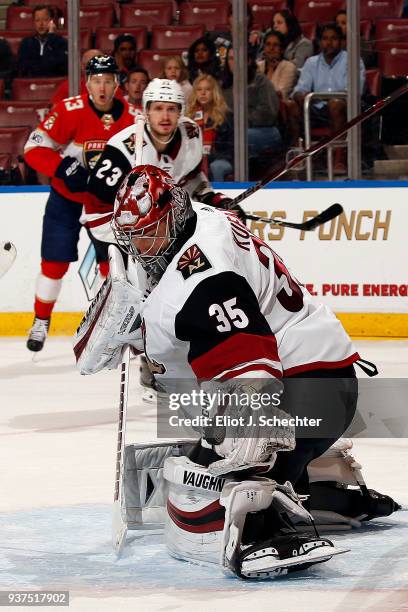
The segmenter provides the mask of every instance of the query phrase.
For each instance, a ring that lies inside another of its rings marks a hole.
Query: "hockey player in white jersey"
[[[143,93],[143,109],[146,119],[142,156],[144,164],[152,164],[165,170],[179,184],[183,186],[194,199],[217,207],[228,208],[232,200],[220,193],[214,192],[202,168],[203,150],[201,130],[193,120],[184,116],[185,104],[184,94],[178,82],[165,79],[153,79]],[[105,242],[113,242],[110,224],[114,201],[119,186],[126,175],[135,164],[135,126],[129,126],[110,139],[89,180],[87,197],[84,202],[84,213],[81,220],[97,240]],[[155,389],[155,382],[146,365],[146,361],[142,357],[141,364],[141,383],[149,389]],[[154,399],[154,393],[147,391],[144,397],[148,399]],[[243,220],[244,216],[242,209],[237,205],[236,210]]]
[[[74,348],[80,371],[83,375],[118,366],[125,343],[144,352],[164,391],[172,391],[176,379],[199,380],[204,388],[253,395],[263,391],[280,390],[282,377],[286,381],[299,375],[335,379],[323,398],[316,396],[316,387],[304,385],[295,400],[324,414],[335,414],[335,424],[327,436],[295,439],[293,427],[284,425],[250,426],[248,421],[232,434],[226,429],[203,428],[201,441],[187,457],[170,457],[165,461],[164,474],[169,486],[167,506],[166,539],[169,551],[180,558],[219,563],[241,577],[268,577],[327,560],[339,552],[328,539],[299,534],[294,525],[311,520],[296,494],[307,491],[307,465],[331,446],[351,422],[356,408],[357,388],[353,364],[359,356],[341,325],[328,308],[314,300],[289,272],[280,257],[241,224],[235,215],[191,201],[187,192],[175,184],[169,175],[156,167],[142,166],[134,168],[122,183],[117,195],[112,227],[120,248],[138,262],[141,279],[138,288],[129,283],[124,273],[107,284],[79,328]],[[225,413],[225,406],[216,406],[212,416]],[[286,412],[275,409],[272,416],[287,416]]]

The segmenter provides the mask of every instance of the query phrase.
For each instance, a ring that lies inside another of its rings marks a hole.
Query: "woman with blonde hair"
[[[195,79],[192,92],[187,110],[186,115],[195,121],[200,127],[202,131],[203,141],[203,155],[207,157],[211,167],[212,155],[214,151],[214,146],[220,133],[232,126],[232,113],[230,113],[220,86],[215,78],[207,74],[202,74]]]
[[[185,98],[186,106],[188,103],[192,90],[192,86],[188,79],[188,71],[180,55],[175,55],[173,56],[165,57],[162,64],[162,71],[158,78],[163,78],[177,81],[182,88]]]

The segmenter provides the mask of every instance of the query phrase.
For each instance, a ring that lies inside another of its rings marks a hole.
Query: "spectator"
[[[305,63],[298,82],[294,89],[292,102],[288,104],[289,120],[293,143],[297,143],[300,136],[303,113],[303,105],[306,94],[310,92],[347,91],[347,52],[342,49],[342,30],[335,24],[329,24],[322,27],[320,43],[320,53],[308,59]],[[332,98],[328,102],[318,101],[311,106],[311,116],[312,126],[329,125],[332,131],[339,129],[346,123],[347,104],[344,99]],[[334,169],[337,174],[346,172],[345,157],[346,152],[343,148],[335,150],[335,162]],[[360,60],[360,75],[361,91],[363,91],[365,78],[365,69],[362,60]]]
[[[366,68],[371,68],[377,66],[377,55],[375,51],[375,40],[369,39],[368,40],[363,36],[360,35],[360,54]],[[343,41],[342,48],[347,51],[347,15],[346,11],[342,9],[338,11],[335,17],[335,23],[341,28],[343,35]]]
[[[112,54],[119,68],[119,79],[122,88],[127,78],[127,74],[131,68],[135,66],[136,62],[136,58],[137,46],[135,36],[125,33],[127,34],[122,34],[116,37]]]
[[[272,20],[272,26],[275,31],[279,31],[285,36],[286,42],[286,46],[283,58],[294,63],[298,70],[302,68],[307,58],[313,55],[313,43],[304,36],[302,32],[301,27],[296,17],[288,10],[281,10],[274,13]]]
[[[258,72],[255,58],[250,54],[248,58],[248,156],[250,160],[256,160],[269,153],[280,148],[281,144],[281,137],[278,127],[276,126],[279,112],[279,98],[272,84],[265,75]],[[233,109],[233,82],[234,60],[234,51],[231,47],[227,53],[223,76],[223,91],[228,107]],[[232,173],[232,158],[229,167],[224,163],[224,176]],[[212,171],[214,175],[218,170],[216,162],[214,167],[211,163]],[[216,145],[214,154],[219,158],[219,151]],[[228,154],[232,153],[231,147]]]
[[[224,96],[218,83],[211,75],[200,75],[194,82],[190,103],[187,109],[186,115],[195,121],[201,127],[203,138],[203,153],[209,161],[211,170],[211,161],[213,157],[213,148],[219,130],[227,129],[232,126],[232,122]],[[228,116],[228,125],[224,126]],[[210,174],[210,179],[214,178]]]
[[[163,78],[177,81],[182,89],[185,97],[186,105],[188,105],[190,96],[192,91],[192,86],[188,79],[188,71],[180,55],[175,55],[164,58],[162,66],[162,71],[159,78]]]
[[[216,48],[215,45],[209,37],[201,37],[194,42],[190,47],[188,53],[188,62],[189,80],[192,84],[200,74],[209,74],[217,79],[220,77],[220,62],[216,52]]]
[[[0,38],[0,79],[8,79],[12,76],[15,69],[15,63],[12,51],[8,42],[5,38]]]
[[[87,49],[83,54],[81,60],[81,74],[80,89],[79,94],[82,95],[87,93],[85,73],[86,66],[89,61],[95,56],[102,55],[102,51],[95,49]],[[67,77],[56,90],[53,95],[51,99],[51,104],[54,105],[64,99],[69,97],[69,80]]]
[[[285,40],[284,36],[279,31],[270,31],[265,38],[263,48],[263,55],[264,59],[258,62],[258,68],[260,72],[266,75],[273,85],[275,90],[282,99],[286,99],[292,91],[298,77],[298,72],[295,65],[290,61],[283,59]]]
[[[20,76],[27,77],[56,77],[66,75],[68,67],[67,62],[67,41],[62,37],[55,33],[56,26],[53,20],[53,16],[52,9],[46,5],[36,5],[33,10],[33,21],[35,33],[22,39],[18,52],[18,71]]]
[[[135,66],[129,70],[125,84],[126,95],[124,97],[126,101],[139,111],[142,111],[142,99],[143,93],[147,86],[150,80],[147,70],[142,67]]]

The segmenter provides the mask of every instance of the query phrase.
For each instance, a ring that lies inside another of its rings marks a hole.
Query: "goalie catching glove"
[[[114,369],[119,365],[125,345],[130,345],[138,352],[143,352],[144,348],[141,330],[140,305],[142,294],[138,288],[129,283],[122,256],[117,248],[111,244],[109,251],[110,274],[88,309],[79,326],[74,339],[74,351],[77,362],[77,366],[81,374],[93,374],[105,368]]]

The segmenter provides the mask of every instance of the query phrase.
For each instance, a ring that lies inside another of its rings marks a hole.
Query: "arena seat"
[[[12,87],[12,99],[18,101],[40,101],[49,102],[55,90],[65,79],[65,77],[58,77],[54,78],[39,78],[35,79],[31,78],[17,78],[13,80]]]
[[[92,42],[92,34],[90,30],[88,29],[81,29],[80,32],[79,40],[80,44],[81,51],[91,48]],[[64,29],[65,30],[58,30],[56,33],[68,39],[68,31]]]
[[[106,53],[110,53],[113,48],[115,38],[122,34],[130,34],[135,37],[138,51],[147,47],[147,30],[145,26],[139,26],[141,27],[123,28],[117,28],[113,27],[109,28],[98,28],[96,31],[95,47]]]
[[[89,29],[94,32],[99,27],[111,27],[114,22],[114,9],[112,4],[108,5],[97,5],[86,7],[81,7],[79,13],[80,29]]]
[[[381,19],[376,22],[376,34],[375,38],[376,42],[376,46],[384,42],[408,42],[408,19]]]
[[[399,42],[395,43],[391,42],[385,42],[377,45],[378,59],[378,66],[383,76],[387,78],[402,77],[408,77],[408,42]]]
[[[13,156],[17,156],[22,155],[24,147],[30,133],[30,127],[10,127],[8,128],[0,128],[0,153],[9,154]]]
[[[263,29],[271,27],[273,14],[278,10],[282,10],[287,9],[287,4],[286,0],[248,0],[248,4],[250,7],[254,23],[258,25]]]
[[[366,89],[371,95],[376,97],[380,97],[381,93],[381,73],[379,69],[375,68],[373,69],[367,69],[365,73],[366,81]]]
[[[29,6],[17,6],[11,5],[7,8],[6,21],[6,30],[24,30],[27,32],[33,32],[33,26],[32,13],[33,7]]]
[[[49,5],[52,8],[56,8],[60,11],[65,15],[66,15],[67,11],[67,1],[65,0],[51,0],[45,4]],[[33,7],[38,5],[41,4],[38,0],[25,0],[24,4],[27,6]]]
[[[205,26],[196,24],[198,25],[170,26],[152,26],[152,39],[151,44],[152,48],[156,48],[161,50],[179,48],[188,49],[193,42],[205,34]]]
[[[228,23],[229,9],[229,3],[209,1],[201,2],[193,0],[180,5],[180,25],[205,24],[206,30],[214,30],[216,25],[220,23]]]
[[[40,123],[42,117],[41,116],[37,109],[38,104],[26,102],[6,101],[0,101],[0,127],[8,127],[26,126],[32,129]]]
[[[4,99],[5,84],[3,79],[0,79],[0,98],[3,99]]]
[[[142,50],[138,55],[138,61],[139,65],[145,68],[148,72],[151,78],[158,77],[161,71],[162,67],[162,63],[164,58],[174,55],[181,55],[186,49],[171,49],[165,50],[153,49],[151,50]]]
[[[302,22],[300,24],[303,35],[308,39],[313,41],[316,37],[317,33],[317,23],[315,22]]]
[[[329,22],[333,22],[336,14],[340,9],[345,9],[346,4],[345,0],[296,0],[294,9],[294,13],[299,21],[310,22],[314,22],[319,24],[323,24]]]
[[[367,19],[373,21],[387,17],[388,19],[401,17],[404,3],[404,0],[360,0],[360,19]]]
[[[162,2],[158,2],[139,4],[130,4],[122,5],[120,11],[120,27],[146,26],[150,31],[153,25],[169,25],[172,23],[173,13],[173,7],[172,2],[164,1]]]
[[[19,47],[21,42],[23,38],[28,36],[32,33],[26,30],[3,30],[0,37],[6,39],[10,46],[12,53],[17,56]]]

